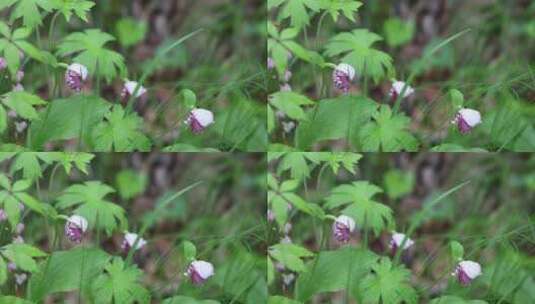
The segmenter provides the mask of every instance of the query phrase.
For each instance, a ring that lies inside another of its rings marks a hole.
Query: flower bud
[[[137,82],[133,81],[127,81],[124,85],[123,90],[121,96],[126,99],[131,98],[129,97],[133,96],[135,92],[135,97],[138,98],[145,94],[148,91],[142,86],[140,86]],[[136,89],[139,86],[139,87],[136,93]]]
[[[209,126],[214,123],[214,116],[212,112],[206,109],[196,108],[191,111],[188,118],[187,117],[186,123],[189,125],[192,132],[197,134],[202,132]]]
[[[465,286],[469,285],[471,282],[473,280],[482,274],[481,267],[479,263],[473,261],[466,260],[459,262],[453,274],[452,275],[457,277],[458,282]]]
[[[341,215],[336,218],[336,219],[333,225],[333,234],[337,241],[344,243],[348,242],[350,238],[350,234],[354,231],[355,227],[355,221],[350,217],[345,215]]]
[[[413,94],[414,93],[414,89],[410,86],[404,82],[400,81],[394,81],[390,90],[389,94],[393,100],[396,100],[402,93],[405,88],[405,91],[402,97],[406,98]]]
[[[121,247],[124,252],[128,252],[133,247],[137,240],[137,244],[136,245],[135,250],[138,250],[145,246],[147,242],[142,238],[138,236],[138,234],[126,232],[123,242],[121,246]]]
[[[69,65],[65,74],[65,82],[67,86],[72,90],[76,92],[80,92],[83,86],[83,82],[87,79],[88,75],[88,68],[83,65],[78,63],[74,63]]]
[[[209,278],[214,275],[214,268],[212,264],[208,262],[200,260],[195,260],[188,266],[186,274],[190,279],[193,284],[199,285],[205,282]]]
[[[460,133],[465,134],[470,132],[473,128],[481,123],[481,116],[480,112],[472,109],[467,108],[463,108],[458,111],[454,120],[452,123],[456,124]]]
[[[350,64],[342,63],[337,66],[333,72],[332,79],[334,87],[339,90],[345,93],[349,92],[351,82],[354,78],[356,73],[354,68]]]
[[[81,242],[82,238],[88,227],[88,221],[84,217],[77,215],[73,215],[69,217],[65,225],[65,234],[68,239],[72,242],[77,244]]]

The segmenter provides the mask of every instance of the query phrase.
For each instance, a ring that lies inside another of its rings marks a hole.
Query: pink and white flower
[[[121,96],[124,98],[130,98],[131,96],[138,98],[146,94],[147,90],[147,89],[142,86],[137,83],[139,82],[131,81],[126,81],[124,85],[123,90]],[[137,93],[136,91],[137,88]],[[134,95],[135,92],[135,96]]]
[[[460,133],[465,134],[470,132],[471,130],[482,122],[481,115],[479,111],[473,109],[465,108],[461,108],[457,113],[453,122],[452,123],[456,124]]]
[[[84,234],[87,230],[88,226],[88,221],[84,217],[77,215],[73,215],[68,218],[65,227],[65,234],[68,239],[72,242],[77,244],[81,242]]]
[[[189,277],[192,283],[196,285],[199,285],[203,283],[212,276],[214,275],[214,268],[212,264],[206,261],[199,260],[195,260],[189,265],[185,274]]]
[[[400,248],[406,236],[405,234],[394,232],[392,235],[389,245],[392,250],[393,253],[395,254],[398,248]],[[407,238],[404,245],[403,246],[403,250],[405,250],[411,247],[414,243],[414,241],[407,237]]]
[[[121,246],[121,247],[124,252],[128,252],[135,244],[135,250],[138,250],[144,247],[147,243],[147,241],[140,237],[138,234],[134,233],[126,232],[124,238],[123,242]],[[137,245],[136,243],[137,240]]]
[[[473,280],[482,274],[482,272],[480,264],[476,262],[468,260],[464,260],[459,262],[455,270],[451,275],[456,276],[459,283],[465,286],[469,285]]]
[[[342,215],[338,216],[333,224],[333,234],[337,241],[344,243],[346,243],[349,241],[351,233],[354,231],[356,225],[355,221],[350,217],[345,215]]]
[[[83,65],[78,63],[74,63],[69,65],[65,74],[65,82],[68,87],[72,90],[76,92],[80,92],[83,86],[83,82],[87,79],[88,75],[88,68]]]
[[[187,124],[189,125],[192,132],[197,134],[203,132],[206,128],[214,123],[214,116],[212,112],[208,110],[200,108],[196,108],[191,111],[186,121]]]
[[[404,82],[400,81],[394,80],[391,88],[389,94],[393,100],[396,100],[402,93],[403,92],[403,94],[402,98],[406,98],[410,96],[414,93],[415,90],[410,86]],[[403,91],[405,89],[404,93]]]
[[[351,82],[355,77],[356,73],[354,68],[350,65],[345,63],[341,63],[337,65],[333,72],[332,79],[335,88],[345,93],[348,93],[350,88]]]

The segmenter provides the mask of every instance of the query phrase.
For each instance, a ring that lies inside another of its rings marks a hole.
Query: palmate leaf
[[[294,179],[302,180],[308,178],[310,175],[311,168],[320,163],[322,157],[321,154],[323,153],[314,153],[295,152],[291,153],[284,153],[277,169],[277,174],[279,175],[286,171],[290,171],[290,176]],[[308,165],[310,161],[312,164]]]
[[[105,199],[108,194],[115,192],[115,190],[109,186],[98,181],[90,181],[83,184],[78,184],[68,187],[58,199],[56,206],[60,209],[68,209],[74,207],[73,213],[80,215],[86,218],[90,225],[103,230],[109,235],[116,229],[122,229],[126,228],[127,220],[125,216],[125,212],[123,208]]]
[[[393,71],[392,58],[386,53],[371,47],[378,41],[384,40],[380,36],[365,29],[357,29],[353,31],[341,33],[330,39],[326,46],[325,54],[331,57],[342,56],[341,61],[349,64],[356,68],[358,73],[371,77],[376,83],[386,76],[393,76]]]
[[[391,261],[387,258],[381,258],[372,268],[373,272],[371,272],[359,283],[359,294],[362,299],[362,303],[367,304],[375,303],[392,304],[404,303],[409,304],[417,303],[418,297],[416,291],[410,284],[410,271],[401,266],[392,265]]]
[[[312,257],[315,255],[312,252],[305,248],[294,244],[288,243],[281,243],[271,246],[268,251],[269,255],[275,260],[283,264],[287,268],[295,272],[301,272],[305,270],[305,265],[302,259]]]
[[[290,118],[296,120],[304,120],[306,117],[305,112],[302,107],[305,106],[314,104],[314,102],[307,97],[293,92],[278,92],[273,94],[269,97],[269,101],[270,105],[276,108],[282,112]]]
[[[292,26],[300,29],[304,26],[309,25],[310,20],[311,16],[320,10],[319,0],[286,0],[284,5],[279,15],[279,18],[282,19],[290,18],[291,27]],[[273,1],[276,3],[271,3],[270,7],[281,5],[283,1]]]
[[[95,3],[91,1],[81,0],[50,0],[53,6],[53,8],[61,12],[64,16],[68,23],[73,14],[74,14],[87,23],[87,14],[95,4]]]
[[[386,228],[391,228],[394,224],[392,216],[392,210],[387,206],[371,199],[377,194],[383,192],[381,188],[366,181],[358,181],[351,184],[341,185],[333,189],[330,194],[326,199],[325,207],[331,209],[337,208],[342,206],[346,206],[341,213],[352,217],[356,222],[358,226],[367,229],[371,229],[376,235]]]
[[[113,36],[98,29],[89,29],[83,32],[79,32],[68,35],[58,46],[58,55],[64,57],[74,55],[73,61],[85,65],[91,74],[95,74],[104,77],[109,83],[114,77],[118,76],[125,76],[126,69],[123,56],[116,52],[103,47],[108,43],[115,40]]]
[[[21,117],[30,121],[38,119],[38,114],[35,107],[46,104],[46,102],[39,97],[23,91],[13,91],[1,96],[1,103],[15,112]]]
[[[95,279],[92,288],[92,292],[96,303],[121,303],[125,304],[134,303],[144,304],[150,302],[150,292],[142,286],[140,282],[144,273],[135,266],[131,266],[125,265],[124,261],[120,258],[116,257],[104,268],[105,272]]]
[[[38,270],[37,262],[34,260],[37,258],[45,257],[48,255],[46,253],[37,248],[27,244],[12,243],[12,244],[7,245],[0,248],[0,259],[4,258],[12,262],[20,269],[26,272],[32,273]]]
[[[31,28],[42,24],[42,20],[46,14],[52,11],[53,6],[50,0],[2,0],[0,3],[0,10],[13,5],[16,3],[16,5],[10,16],[12,22],[18,18],[22,18],[24,26]],[[46,13],[42,15],[41,11]]]
[[[402,150],[411,151],[416,151],[419,145],[418,140],[408,131],[410,123],[410,119],[402,114],[395,114],[393,115],[391,110],[388,106],[382,105],[378,112],[373,115],[373,120],[362,127],[359,135],[360,137],[362,151],[373,152],[379,151],[388,152],[397,152]]]
[[[127,152],[136,150],[145,151],[150,150],[151,144],[150,139],[148,138],[142,133],[143,121],[140,117],[133,113],[131,114],[126,114],[124,109],[117,104],[105,117],[106,120],[97,125],[93,133],[93,140],[96,151],[109,151],[114,150],[117,152]]]
[[[331,16],[335,22],[337,22],[339,15],[342,14],[350,20],[354,22],[356,21],[354,15],[363,4],[359,1],[351,0],[320,0],[321,9],[326,10]]]

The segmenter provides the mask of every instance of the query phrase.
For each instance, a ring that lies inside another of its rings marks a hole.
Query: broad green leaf
[[[406,172],[399,170],[394,169],[387,172],[384,176],[384,184],[386,192],[389,197],[393,199],[397,199],[403,197],[403,196],[412,192],[414,187],[415,181],[415,177],[413,172],[409,171]]]
[[[34,260],[37,258],[45,257],[47,254],[39,249],[30,245],[24,244],[17,244],[13,243],[6,246],[0,251],[2,255],[10,261],[14,263],[18,268],[24,271],[32,273],[37,271],[37,262]]]
[[[74,55],[73,62],[81,63],[87,67],[90,74],[95,74],[105,78],[107,82],[118,76],[123,78],[126,74],[126,69],[122,55],[114,51],[105,48],[106,44],[115,40],[115,38],[109,34],[103,32],[98,29],[88,29],[83,32],[79,32],[71,34],[64,38],[58,47],[58,55],[64,57]]]
[[[94,281],[92,285],[92,293],[97,303],[122,303],[126,304],[133,303],[146,304],[150,303],[150,292],[141,285],[141,280],[144,273],[134,265],[130,266],[125,264],[121,258],[115,257],[105,268],[105,272],[98,276]]]
[[[372,151],[395,152],[404,150],[407,151],[416,151],[419,145],[418,141],[409,131],[410,123],[410,119],[402,114],[393,114],[391,110],[388,106],[382,105],[377,113],[373,117],[373,121],[370,122],[363,126],[359,134],[363,151],[374,152]]]
[[[313,105],[315,103],[307,97],[293,92],[278,92],[269,96],[269,101],[271,105],[286,114],[289,118],[297,120],[305,120],[305,113],[301,106]]]
[[[275,260],[281,263],[287,268],[292,271],[297,272],[301,272],[305,270],[305,265],[302,259],[307,258],[314,256],[312,252],[303,247],[293,244],[281,244],[283,243],[271,246],[268,251],[269,255]]]
[[[148,180],[147,176],[145,173],[127,169],[122,171],[117,174],[116,179],[116,183],[119,194],[123,199],[131,199],[144,192],[146,188]]]
[[[107,151],[126,152],[138,150],[141,151],[149,151],[152,144],[149,138],[142,132],[143,126],[143,120],[134,113],[127,114],[123,108],[119,105],[115,105],[110,112],[105,115],[105,120],[96,126],[93,132],[93,141],[96,151]]]
[[[109,235],[117,229],[122,230],[126,228],[127,220],[123,208],[105,199],[106,196],[116,191],[107,185],[97,181],[90,181],[83,184],[76,184],[65,189],[63,194],[58,199],[56,206],[60,209],[67,209],[74,208],[73,213],[78,214],[84,217],[88,220],[90,227],[95,227],[103,230]]]
[[[47,261],[41,264],[38,271],[32,275],[28,286],[29,292],[29,299],[40,302],[48,295],[63,292],[67,292],[79,290],[83,294],[87,294],[91,283],[102,270],[109,260],[109,255],[100,249],[92,249],[79,247],[68,251],[57,251],[51,254]]]
[[[140,42],[144,39],[147,32],[148,27],[146,22],[138,20],[131,18],[124,18],[119,20],[116,24],[116,31],[118,39],[120,43],[123,47],[129,47],[135,45]]]
[[[431,300],[430,304],[487,304],[489,303],[483,300],[469,300],[456,296],[441,296],[443,297],[436,298],[432,300]]]
[[[291,25],[295,27],[300,28],[309,25],[310,17],[320,10],[320,4],[318,0],[286,0],[284,5],[281,10],[279,16],[282,19],[290,18]]]
[[[371,267],[373,271],[363,278],[359,283],[359,297],[362,298],[362,303],[370,303],[397,304],[399,303],[414,304],[418,302],[418,296],[415,290],[410,284],[410,271],[401,266],[392,265],[391,261],[387,258],[381,258],[376,264]]]
[[[198,300],[194,298],[185,296],[177,296],[163,300],[162,304],[219,304],[220,302],[213,300]]]
[[[11,21],[22,18],[24,25],[28,27],[33,28],[37,26],[42,24],[42,20],[47,13],[51,12],[53,7],[49,0],[3,0],[0,5],[0,9],[17,3],[11,14]]]
[[[301,121],[296,129],[295,144],[300,150],[310,150],[314,144],[329,140],[346,139],[358,147],[358,133],[362,126],[368,122],[376,111],[377,107],[376,103],[372,100],[364,97],[346,96],[333,99],[321,100],[315,107],[308,110],[305,119]]]
[[[46,102],[39,97],[23,91],[21,92],[13,91],[6,94],[2,97],[2,103],[9,108],[14,111],[20,116],[25,119],[30,120],[34,120],[38,119],[38,113],[34,107],[37,106],[46,104]]]
[[[267,304],[301,304],[303,303],[295,300],[294,300],[281,296],[270,296],[268,300]]]
[[[404,21],[399,18],[391,18],[384,22],[384,32],[387,44],[392,47],[397,47],[405,44],[411,41],[414,35],[415,25],[413,21]]]
[[[382,79],[388,76],[392,76],[394,68],[392,64],[392,58],[386,53],[376,49],[372,48],[373,44],[383,39],[380,36],[365,29],[357,29],[351,32],[345,32],[332,37],[327,44],[325,54],[330,57],[342,56],[340,61],[352,65],[357,71],[357,73],[363,74],[372,78],[377,83]]]
[[[28,132],[29,136],[28,140],[31,148],[37,151],[42,151],[47,143],[55,141],[68,140],[77,138],[83,141],[87,146],[91,146],[92,139],[91,134],[95,126],[103,119],[111,104],[97,96],[75,95],[66,99],[62,99],[53,101],[47,106],[46,110],[41,112],[39,116],[39,120],[32,123]]]
[[[81,0],[50,0],[54,8],[62,13],[68,23],[73,14],[79,17],[82,21],[88,22],[87,16],[93,6],[95,6],[95,3],[91,1]]]
[[[342,14],[351,21],[355,22],[355,14],[362,5],[362,2],[353,0],[319,0],[321,9],[327,11],[331,16],[334,22],[337,22],[340,14]]]
[[[307,301],[314,295],[325,293],[341,291],[346,289],[355,290],[358,283],[370,270],[376,259],[376,255],[372,252],[367,250],[350,247],[345,247],[334,251],[322,251],[312,260],[307,263],[305,271],[300,274],[296,282],[295,291],[296,299],[308,303]]]

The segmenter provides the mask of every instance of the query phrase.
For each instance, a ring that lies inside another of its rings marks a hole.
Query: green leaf
[[[177,296],[170,298],[166,299],[161,303],[164,304],[219,304],[220,302],[213,300],[197,300],[197,299],[185,296]]]
[[[138,20],[131,18],[121,18],[116,24],[116,31],[120,44],[124,47],[129,47],[135,45],[140,42],[144,39],[147,32],[148,27],[146,22]]]
[[[11,304],[35,304],[35,303],[24,299],[13,296],[0,296],[0,303]]]
[[[86,218],[90,225],[103,230],[110,236],[117,229],[122,230],[126,228],[127,220],[123,208],[105,199],[108,194],[115,192],[115,190],[109,186],[98,181],[90,181],[83,184],[78,184],[68,187],[58,199],[56,206],[60,209],[66,209],[74,207],[73,213],[78,214]]]
[[[359,227],[372,230],[377,235],[386,228],[392,228],[394,224],[392,214],[392,210],[387,206],[373,200],[373,196],[383,191],[380,188],[366,181],[358,181],[351,184],[341,185],[333,189],[330,194],[326,199],[325,207],[331,209],[342,206],[346,206],[341,213],[352,217],[356,222]]]
[[[277,174],[279,175],[286,171],[290,171],[290,176],[294,179],[298,179],[300,180],[308,178],[310,175],[311,168],[320,163],[321,157],[321,153],[314,153],[294,152],[292,153],[286,153],[282,158],[277,169]],[[309,162],[313,163],[310,165],[307,163]]]
[[[65,152],[61,153],[57,152],[55,153],[49,153],[52,160],[61,164],[67,174],[70,174],[72,167],[74,166],[83,173],[88,174],[87,166],[88,166],[90,162],[95,156],[94,154],[79,152]]]
[[[17,267],[24,271],[32,273],[37,271],[37,264],[35,260],[36,258],[45,257],[47,254],[39,249],[30,245],[24,244],[16,244],[15,243],[4,246],[0,253],[10,261],[14,263]]]
[[[6,282],[8,273],[7,270],[7,266],[6,262],[0,254],[0,286],[4,284]]]
[[[2,96],[2,103],[9,108],[14,111],[20,116],[25,119],[32,120],[38,119],[38,113],[34,107],[37,106],[46,104],[46,102],[39,97],[23,91],[19,92],[12,91]]]
[[[362,157],[361,154],[346,152],[333,152],[331,153],[324,153],[324,157],[323,161],[325,161],[331,168],[334,174],[338,174],[338,170],[342,165],[345,169],[355,175],[355,167],[359,161]]]
[[[408,131],[410,124],[410,119],[402,114],[395,114],[393,115],[391,110],[388,106],[382,105],[377,113],[373,117],[374,120],[363,126],[360,133],[360,137],[363,151],[372,151],[395,152],[404,150],[409,151],[417,151],[419,143],[417,139]]]
[[[91,1],[81,0],[50,0],[55,9],[61,12],[65,18],[68,23],[73,14],[79,17],[82,21],[88,22],[87,15],[93,6],[95,6],[95,3]]]
[[[301,28],[304,26],[309,25],[309,21],[311,17],[314,13],[318,12],[320,8],[319,2],[316,0],[286,0],[284,5],[278,17],[282,19],[290,18],[291,25],[297,28]],[[310,10],[312,12],[309,14]]]
[[[305,264],[301,259],[314,256],[314,254],[305,248],[294,244],[284,244],[282,243],[271,246],[268,251],[269,255],[275,260],[281,263],[287,268],[292,271],[297,272],[301,272],[305,270]]]
[[[4,7],[13,5],[14,3],[18,3],[17,4],[11,14],[11,20],[12,22],[16,19],[22,18],[25,26],[32,28],[42,24],[42,20],[47,13],[51,12],[52,8],[51,2],[48,0],[7,0],[7,3],[0,4],[0,9],[4,8]],[[42,16],[41,10],[46,13]]]
[[[146,174],[132,170],[126,169],[128,170],[123,170],[117,174],[116,179],[116,183],[119,194],[122,198],[127,200],[135,197],[140,194],[144,192],[146,188],[148,179]]]
[[[271,95],[269,99],[270,104],[285,114],[292,119],[299,120],[305,120],[305,111],[300,107],[308,105],[312,105],[315,103],[305,96],[292,92],[278,92]]]
[[[42,172],[41,161],[47,164],[51,164],[51,159],[47,157],[49,155],[46,153],[32,152],[24,152],[22,153],[18,153],[15,159],[10,168],[10,171],[12,174],[18,171],[22,170],[22,174],[24,179],[32,180],[32,181],[41,177],[42,177]]]
[[[268,300],[267,304],[302,304],[302,302],[297,301],[281,296],[270,296]]]
[[[28,289],[29,298],[33,301],[40,302],[48,295],[62,292],[79,291],[83,294],[87,294],[91,283],[102,271],[104,267],[109,261],[109,255],[105,252],[99,249],[78,247],[68,251],[57,251],[51,254],[47,261],[41,264],[39,270],[33,274],[29,282]]]
[[[105,268],[105,272],[96,278],[93,283],[92,290],[93,295],[97,303],[125,303],[123,304],[133,303],[146,304],[150,302],[150,294],[148,290],[143,287],[140,282],[144,273],[134,265],[131,266],[125,265],[121,258],[115,257]]]
[[[93,132],[93,140],[96,151],[109,151],[113,150],[117,152],[128,152],[136,150],[143,151],[148,151],[152,145],[149,138],[142,133],[143,125],[143,120],[134,113],[128,114],[125,111],[120,105],[115,105],[109,113],[104,116],[106,120],[97,125]]]
[[[104,77],[109,82],[117,76],[124,77],[126,69],[122,55],[114,51],[104,48],[107,43],[115,40],[115,38],[109,34],[103,32],[98,29],[89,29],[82,32],[74,33],[67,36],[58,46],[58,55],[63,57],[75,55],[72,61],[85,65],[88,69],[90,74],[95,74]]]
[[[357,71],[357,73],[363,74],[372,78],[377,83],[382,79],[393,74],[392,58],[386,53],[372,48],[373,44],[383,39],[380,36],[365,29],[356,29],[356,30],[339,34],[330,39],[326,46],[325,54],[330,57],[343,56],[339,61],[352,65]]]
[[[5,109],[1,104],[0,106],[0,135],[6,131],[8,122],[8,118],[7,113]]]
[[[451,241],[450,244],[450,248],[453,261],[458,261],[463,259],[464,253],[464,248],[459,242],[455,241]]]
[[[110,103],[96,96],[79,95],[75,95],[66,99],[54,100],[47,106],[46,110],[41,112],[39,116],[39,120],[33,122],[30,127],[28,132],[29,136],[28,140],[32,150],[40,151],[44,149],[45,144],[52,141],[79,139],[89,147],[92,147],[92,139],[91,134],[96,125],[103,120],[105,114],[109,112]]]
[[[356,22],[354,15],[363,4],[359,1],[349,0],[320,0],[321,9],[327,11],[331,16],[334,22],[337,22],[340,14],[342,14],[351,21]]]
[[[183,253],[184,257],[187,262],[190,262],[196,259],[197,254],[197,250],[195,246],[192,242],[188,241],[183,241],[182,244]]]
[[[359,284],[360,295],[362,298],[362,303],[372,303],[395,304],[401,303],[412,304],[417,304],[418,296],[415,290],[410,284],[410,271],[401,266],[392,265],[391,261],[387,258],[381,258],[378,263],[372,266],[373,272],[369,273]]]
[[[393,199],[397,199],[403,197],[403,196],[412,192],[414,187],[415,181],[415,177],[412,171],[408,171],[406,172],[399,170],[394,169],[387,172],[384,177],[384,184],[386,191],[389,197]]]
[[[443,297],[436,298],[432,300],[431,300],[430,304],[488,304],[488,302],[481,300],[467,300],[460,297],[454,296],[441,296]]]
[[[359,141],[358,134],[363,125],[370,121],[372,116],[377,110],[377,105],[373,100],[359,96],[344,96],[339,98],[322,100],[313,108],[307,111],[306,119],[300,122],[296,130],[295,141],[295,145],[301,150],[310,150],[314,144],[329,140],[345,139],[357,147]]]
[[[352,247],[346,247],[333,251],[322,251],[314,259],[307,263],[306,270],[299,275],[296,282],[295,290],[296,299],[307,303],[313,295],[318,295],[322,293],[327,293],[341,291],[347,289],[354,290],[358,283],[370,270],[372,265],[375,264],[376,256],[373,252],[363,249],[359,249]]]
[[[391,18],[384,22],[384,32],[387,44],[391,47],[397,47],[405,44],[411,41],[414,35],[415,25],[413,21],[406,21],[406,22],[399,18]]]
[[[459,91],[455,89],[451,89],[449,92],[449,97],[450,99],[454,110],[457,110],[463,107],[464,103],[464,95]]]

